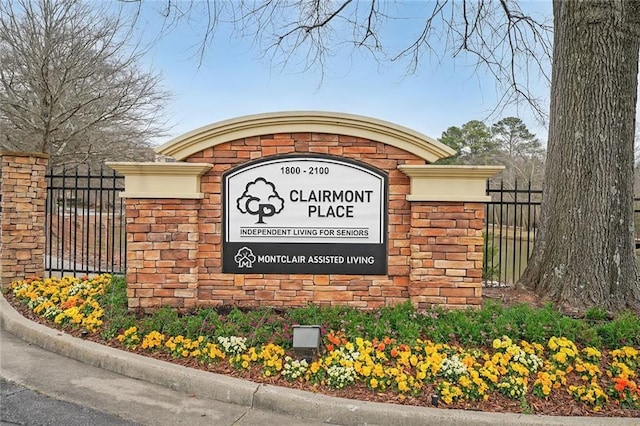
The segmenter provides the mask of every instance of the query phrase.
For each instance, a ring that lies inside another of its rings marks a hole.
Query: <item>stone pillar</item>
[[[499,166],[402,165],[398,168],[409,176],[411,189],[407,198],[411,203],[411,264],[409,296],[415,306],[422,308],[432,305],[450,307],[480,307],[482,303],[483,232],[485,216],[485,203],[491,200],[485,192],[487,179],[501,171],[505,167]]]
[[[199,241],[198,222],[199,199],[126,199],[127,232],[127,283],[128,305],[130,309],[140,309],[146,312],[152,312],[163,306],[169,306],[180,309],[186,309],[197,305],[198,283],[197,257]]]
[[[20,153],[0,151],[1,164],[0,169],[1,177],[0,188],[2,197],[0,204],[1,223],[0,230],[0,281],[2,288],[8,288],[13,281],[36,277],[42,278],[44,274],[45,226],[46,181],[45,175],[50,157],[46,154],[30,153]]]
[[[480,306],[482,302],[482,278],[484,203],[424,202],[413,202],[412,206],[411,251],[411,284],[409,292],[411,300],[417,307],[424,308],[433,305],[452,307]]]
[[[125,191],[119,195],[126,199],[127,263],[127,292],[129,309],[152,312],[163,306],[185,310],[196,305],[198,300],[198,257],[200,237],[198,217],[204,195],[200,190],[201,176],[213,166],[206,163],[137,163],[111,162],[106,165],[125,175]]]

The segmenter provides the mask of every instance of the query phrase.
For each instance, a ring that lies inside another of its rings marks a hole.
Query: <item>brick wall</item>
[[[483,249],[484,203],[439,203],[413,202],[411,212],[411,275],[410,298],[419,308],[434,304],[452,307],[482,304],[481,289]]]
[[[12,281],[35,277],[42,277],[44,273],[45,226],[45,210],[46,188],[45,175],[48,163],[48,154],[28,154],[8,152],[0,152],[1,161],[0,170],[1,175],[0,188],[2,194],[1,207],[0,248],[0,279],[2,288],[8,288]]]
[[[198,220],[199,200],[149,200],[126,200],[127,236],[127,273],[129,308],[151,309],[166,305],[181,308],[187,308],[195,305],[197,301],[197,284],[199,232]]]
[[[214,146],[193,155],[185,161],[212,164],[212,169],[201,177],[201,191],[205,194],[203,200],[159,200],[127,199],[127,207],[129,307],[150,310],[166,305],[183,308],[195,305],[220,305],[225,304],[283,306],[303,305],[311,302],[319,304],[342,304],[366,308],[372,308],[408,300],[420,305],[436,303],[452,306],[480,303],[483,206],[479,204],[457,202],[445,203],[408,202],[406,197],[410,189],[409,178],[396,167],[405,164],[423,165],[425,160],[393,146],[366,139],[343,135],[308,133],[286,133],[240,139]],[[389,177],[388,222],[388,274],[380,276],[353,275],[273,274],[222,274],[222,173],[247,161],[277,154],[314,153],[334,155],[363,162],[387,172]]]

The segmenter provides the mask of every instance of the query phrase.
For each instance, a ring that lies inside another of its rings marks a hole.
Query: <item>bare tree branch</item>
[[[140,60],[145,51],[133,38],[135,15],[125,15],[121,9],[106,4],[102,7],[86,5],[76,0],[18,0],[14,2],[0,2],[0,123],[4,136],[1,142],[3,147],[15,150],[50,152],[54,157],[54,163],[80,161],[87,156],[92,161],[102,161],[106,158],[127,157],[134,158],[148,149],[149,140],[162,134],[166,130],[161,108],[170,97],[161,89],[158,75],[140,69]]]
[[[546,105],[533,95],[540,83],[549,84],[549,72],[552,47],[550,18],[542,19],[525,14],[519,4],[513,0],[438,0],[422,3],[338,0],[242,0],[235,2],[223,2],[209,0],[204,3],[207,20],[204,26],[200,55],[204,54],[212,39],[218,25],[230,23],[234,27],[235,35],[252,39],[257,48],[275,65],[283,69],[288,68],[293,62],[303,72],[315,66],[324,71],[329,59],[344,49],[364,50],[382,63],[389,61],[405,62],[408,74],[425,71],[421,65],[425,58],[441,58],[447,55],[457,58],[468,58],[475,62],[475,73],[489,72],[497,81],[496,90],[500,95],[500,101],[494,112],[511,105],[525,104],[531,107],[541,121],[546,121]],[[416,34],[407,37],[404,46],[395,46],[390,26],[409,20],[422,19],[422,30]],[[195,7],[192,2],[183,10],[178,9],[175,2],[166,1],[166,9],[170,18],[179,20],[194,15]]]

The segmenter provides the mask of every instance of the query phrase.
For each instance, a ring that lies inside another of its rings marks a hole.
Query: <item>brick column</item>
[[[180,309],[185,309],[196,305],[198,288],[198,270],[197,259],[199,239],[198,223],[198,211],[201,200],[181,199],[126,199],[127,235],[127,281],[128,305],[130,309],[141,309],[147,312],[151,312],[163,306],[169,306]]]
[[[410,278],[410,298],[415,305],[422,308],[435,304],[449,307],[480,306],[482,302],[482,278],[484,203],[452,202],[414,202],[411,206],[411,258],[412,268]]]
[[[2,288],[8,288],[13,281],[32,277],[42,277],[44,273],[45,223],[46,180],[45,175],[49,159],[47,154],[18,153],[4,151],[0,153],[1,162],[0,169],[1,176],[0,189],[2,196],[0,207],[1,218],[0,235],[0,281]]]

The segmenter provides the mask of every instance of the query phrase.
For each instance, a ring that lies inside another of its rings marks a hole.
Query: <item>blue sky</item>
[[[256,113],[297,110],[318,110],[358,114],[394,122],[438,139],[449,126],[459,126],[470,120],[479,119],[491,124],[506,116],[519,116],[542,142],[546,140],[546,127],[538,122],[526,107],[508,109],[499,114],[490,115],[498,101],[495,80],[489,75],[476,73],[464,58],[455,61],[445,56],[423,58],[418,73],[407,75],[405,63],[380,63],[365,54],[351,51],[340,52],[328,62],[323,70],[318,67],[305,71],[302,63],[296,61],[283,68],[262,57],[263,51],[251,45],[250,40],[234,37],[228,27],[219,26],[212,45],[201,63],[198,52],[202,38],[202,28],[196,23],[183,22],[158,40],[146,56],[147,65],[162,75],[164,87],[174,94],[167,108],[168,124],[172,126],[169,136],[158,143],[205,125],[230,118]],[[156,10],[167,3],[163,2],[144,1],[139,24],[147,39],[157,35],[164,22]],[[419,30],[418,21],[408,20],[390,28],[389,44],[405,39]],[[550,0],[528,4],[538,13],[551,15]],[[548,89],[541,81],[537,88],[537,95],[546,98]],[[410,15],[413,9],[423,7],[426,3],[412,2],[407,10]]]

